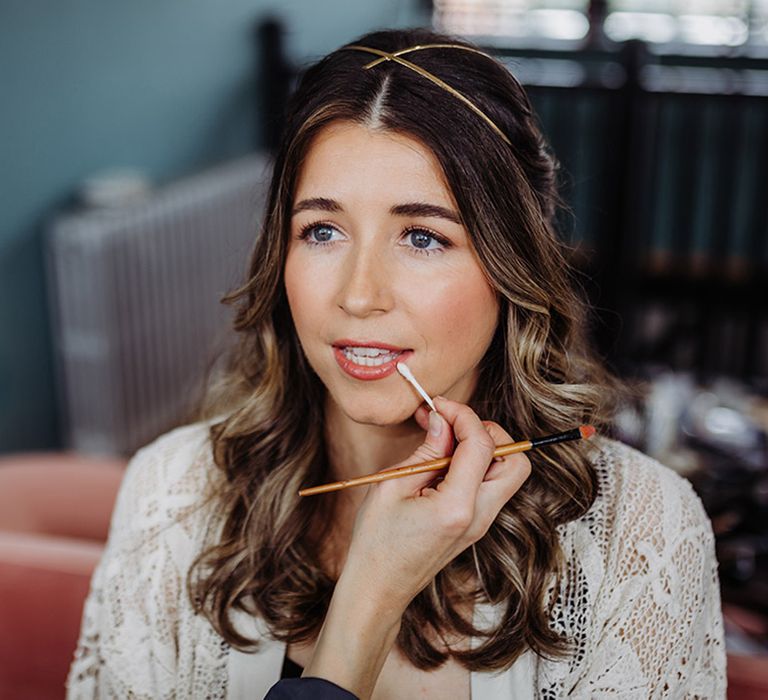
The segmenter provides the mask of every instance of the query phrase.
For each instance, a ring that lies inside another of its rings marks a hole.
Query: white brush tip
[[[399,372],[417,391],[424,399],[431,409],[436,411],[436,407],[431,399],[415,378],[409,367],[403,362],[396,363],[396,367]]]

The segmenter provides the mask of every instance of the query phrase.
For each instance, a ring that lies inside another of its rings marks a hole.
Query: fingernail
[[[439,436],[442,431],[442,419],[436,411],[430,411],[429,418],[429,431],[431,435],[435,436]]]

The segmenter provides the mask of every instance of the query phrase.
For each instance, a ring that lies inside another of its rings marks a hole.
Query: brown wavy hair
[[[416,138],[436,155],[478,256],[501,305],[498,328],[481,363],[478,382],[469,404],[481,418],[496,421],[518,438],[552,433],[590,422],[599,429],[609,426],[618,383],[593,353],[587,339],[591,313],[556,231],[558,165],[542,136],[525,91],[503,65],[491,57],[461,50],[432,48],[407,57],[458,90],[488,115],[510,139],[511,146],[454,96],[408,68],[389,61],[363,71],[373,55],[339,48],[305,70],[289,103],[269,189],[264,220],[252,254],[246,283],[222,299],[236,308],[234,327],[239,337],[224,377],[211,389],[201,417],[219,417],[209,427],[214,460],[225,477],[217,508],[226,517],[217,543],[199,555],[187,578],[191,599],[228,643],[247,652],[259,644],[236,630],[229,614],[234,607],[262,617],[275,639],[295,644],[317,638],[335,585],[335,573],[324,569],[319,553],[334,521],[332,498],[298,498],[298,489],[331,480],[323,430],[324,387],[304,356],[294,328],[283,283],[292,202],[300,167],[314,137],[328,125],[341,120]],[[450,655],[472,672],[508,668],[526,648],[551,659],[568,653],[569,643],[548,625],[564,564],[556,527],[586,514],[597,495],[597,481],[587,442],[563,443],[529,453],[532,475],[499,514],[486,534],[437,574],[405,610],[396,644],[417,669],[437,669]],[[477,48],[464,40],[422,29],[376,31],[350,42],[393,52],[419,43],[454,43]],[[498,626],[480,631],[454,605],[465,596],[504,606]],[[430,641],[429,629],[445,642],[445,634],[481,638],[478,648],[438,650]],[[462,586],[467,580],[475,582],[469,595]]]

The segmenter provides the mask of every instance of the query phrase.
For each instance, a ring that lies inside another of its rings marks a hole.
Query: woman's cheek
[[[311,255],[307,255],[299,249],[289,257],[286,263],[286,291],[289,298],[289,303],[303,306],[315,299],[323,286],[329,284],[330,280],[326,264]]]

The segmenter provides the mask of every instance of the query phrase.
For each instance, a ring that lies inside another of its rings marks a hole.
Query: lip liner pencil
[[[451,456],[438,459],[386,470],[373,474],[342,481],[330,483],[302,489],[298,492],[300,496],[309,496],[382,481],[430,471],[434,471],[446,468],[451,463]],[[543,437],[526,440],[499,446],[494,451],[494,457],[502,457],[510,454],[523,452],[543,446],[578,439],[588,439],[596,433],[595,428],[590,425],[583,425],[575,429]]]

